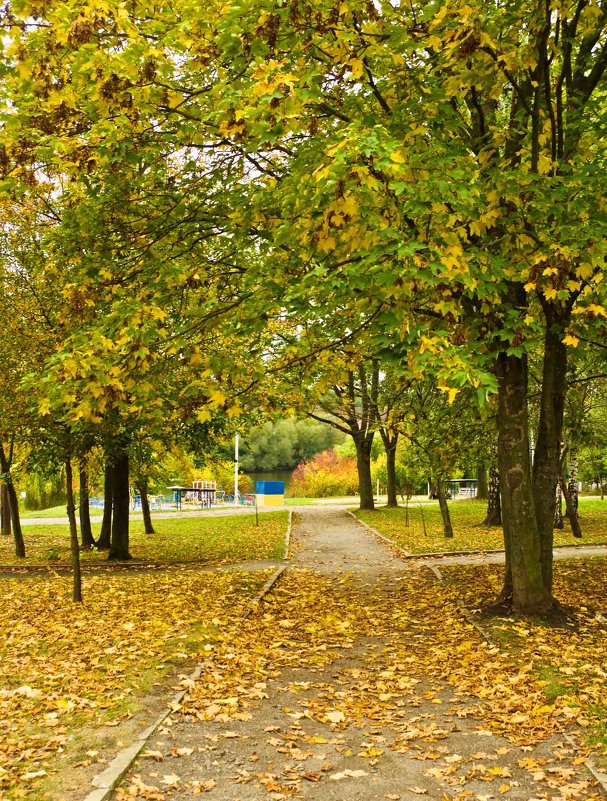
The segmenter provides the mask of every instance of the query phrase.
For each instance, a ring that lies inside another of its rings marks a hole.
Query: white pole
[[[380,482],[378,477],[376,484],[376,488],[377,492],[376,491],[377,497],[377,502],[381,501],[380,500]]]
[[[238,487],[239,463],[239,436],[237,433],[235,436],[235,445],[234,468],[234,502],[236,506],[238,503],[238,496],[239,498]]]

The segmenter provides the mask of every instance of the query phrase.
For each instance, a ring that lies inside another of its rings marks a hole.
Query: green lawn
[[[493,549],[503,548],[502,528],[482,526],[486,511],[486,503],[474,500],[461,500],[449,503],[454,532],[453,539],[445,539],[442,532],[442,522],[437,502],[423,505],[423,510],[417,505],[409,507],[409,526],[406,520],[405,508],[391,509],[380,508],[373,512],[356,510],[355,514],[361,520],[396,542],[399,546],[412,553]],[[584,536],[582,540],[574,539],[567,523],[564,531],[555,531],[555,545],[564,545],[580,543],[607,543],[607,500],[602,501],[597,497],[580,498],[580,520]]]
[[[156,535],[144,535],[142,521],[131,521],[130,552],[134,559],[166,563],[177,561],[201,560],[212,562],[231,562],[249,559],[280,558],[283,554],[288,512],[279,511],[260,515],[257,527],[254,515],[238,515],[218,517],[174,518],[155,519],[154,524]],[[25,560],[15,558],[12,540],[1,538],[0,543],[0,564],[62,564],[70,561],[68,526],[63,524],[27,526],[24,520],[24,534],[27,556]],[[82,562],[97,562],[106,560],[107,552],[83,551]],[[93,524],[94,536],[98,533],[100,524]]]

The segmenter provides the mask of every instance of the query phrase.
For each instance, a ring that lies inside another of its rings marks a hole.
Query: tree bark
[[[26,557],[25,545],[21,526],[17,493],[14,486],[11,481],[7,486],[9,501],[9,505],[11,516],[11,522],[15,547],[16,556],[22,558]]]
[[[489,526],[498,526],[502,525],[499,468],[493,465],[490,469],[487,501],[488,499],[486,517],[482,524]]]
[[[20,520],[18,500],[17,495],[10,472],[12,457],[12,443],[8,457],[5,453],[3,445],[0,442],[0,468],[4,476],[4,484],[6,491],[10,513],[10,518],[14,539],[16,556],[24,559],[26,555],[25,546]]]
[[[556,494],[556,487],[559,477],[564,405],[566,386],[567,354],[566,347],[563,343],[564,331],[562,323],[548,310],[546,314],[547,322],[544,344],[543,371],[538,432],[533,464],[533,476],[532,481],[535,510],[541,553],[541,565],[544,584],[547,595],[552,597],[553,532],[554,528],[554,506]]]
[[[144,530],[147,535],[155,534],[152,520],[149,502],[147,481],[139,481],[137,485],[137,489],[140,495],[144,525]]]
[[[84,459],[80,461],[79,472],[79,513],[81,536],[81,547],[84,549],[91,549],[96,544],[93,536],[90,515],[88,475],[86,460]]]
[[[67,506],[67,513],[69,522],[70,536],[70,547],[72,560],[73,574],[73,587],[72,598],[74,602],[82,602],[82,587],[80,557],[80,553],[73,487],[73,477],[71,459],[68,457],[65,462],[66,476]]]
[[[357,468],[359,483],[360,510],[374,510],[374,501],[371,471],[371,450],[373,438],[373,433],[355,438],[356,451],[357,455]]]
[[[107,457],[104,472],[104,505],[102,523],[97,545],[98,549],[103,550],[109,550],[111,543],[112,513],[113,501],[114,469],[111,460]]]
[[[114,478],[111,543],[108,560],[130,560],[132,557],[129,551],[129,507],[130,503],[129,490],[129,461],[127,449],[123,448],[117,457],[114,466]]]
[[[383,442],[386,455],[387,485],[387,508],[398,508],[397,486],[396,473],[396,455],[398,440],[398,432],[392,437],[384,430],[380,428],[380,433]]]
[[[560,530],[564,530],[564,522],[562,506],[563,496],[560,481],[556,488],[555,512],[554,519],[554,528]]]
[[[568,518],[571,526],[573,537],[580,539],[583,537],[578,515],[574,500],[570,494],[570,484],[567,483],[561,475],[560,480],[560,489],[565,500],[567,518]]]
[[[487,468],[485,464],[479,464],[477,468],[477,478],[476,499],[488,500],[489,496],[489,491],[487,479]]]
[[[578,478],[578,459],[577,452],[574,448],[569,451],[568,465],[569,463],[569,473],[568,490],[574,511],[577,516],[579,505]]]
[[[546,589],[543,578],[539,535],[532,489],[529,441],[527,396],[528,386],[527,356],[513,356],[503,352],[498,354],[496,365],[496,373],[498,380],[498,453],[503,521],[507,566],[502,594],[503,599],[511,597],[513,610],[530,614],[547,612],[552,606],[552,597]]]
[[[3,483],[0,486],[0,535],[10,537],[12,533],[11,518],[10,509],[7,486]]]
[[[443,533],[445,538],[453,538],[453,532],[449,509],[446,494],[445,483],[442,478],[437,478],[436,483],[439,506],[443,524]]]

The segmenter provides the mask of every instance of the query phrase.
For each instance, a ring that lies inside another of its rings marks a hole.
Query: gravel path
[[[393,711],[387,717],[362,715],[344,724],[313,712],[323,705],[356,699],[362,709],[369,694],[368,669],[388,651],[387,640],[370,629],[342,648],[330,643],[331,655],[316,649],[308,662],[295,652],[257,686],[261,689],[242,719],[197,719],[196,715],[173,714],[148,742],[147,755],[136,762],[115,799],[144,798],[184,801],[205,796],[211,801],[281,801],[290,797],[321,801],[380,801],[414,801],[418,799],[484,801],[500,797],[508,801],[573,797],[560,794],[565,785],[575,788],[576,798],[588,800],[602,798],[583,766],[572,766],[576,748],[559,736],[533,746],[517,746],[482,727],[482,723],[465,712],[472,699],[462,698],[450,685],[428,687],[423,681],[411,680],[393,700]],[[292,540],[292,565],[279,588],[299,587],[300,620],[309,624],[311,598],[303,589],[309,571],[329,579],[333,598],[343,592],[344,603],[377,603],[377,598],[393,599],[403,575],[428,583],[428,571],[416,564],[399,558],[341,509],[302,508],[297,511]],[[399,637],[401,648],[424,648],[425,631],[419,620],[399,620],[397,635],[389,641],[391,649]],[[233,655],[226,654],[223,669],[231,671]],[[566,779],[559,780],[558,765],[567,765]],[[295,623],[285,618],[284,638]],[[243,672],[242,683],[254,681]]]

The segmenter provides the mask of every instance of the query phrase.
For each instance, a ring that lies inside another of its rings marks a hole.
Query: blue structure
[[[258,481],[256,484],[257,506],[280,506],[284,505],[284,482],[280,481]]]

